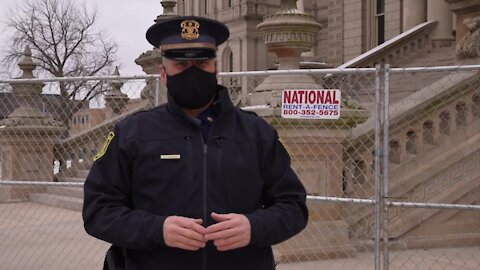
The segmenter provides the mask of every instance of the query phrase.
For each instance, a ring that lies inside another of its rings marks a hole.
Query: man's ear
[[[165,68],[163,64],[161,64],[159,65],[160,73],[160,79],[162,83],[166,85],[166,79],[167,81],[166,74]]]

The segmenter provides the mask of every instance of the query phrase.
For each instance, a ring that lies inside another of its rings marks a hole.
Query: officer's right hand
[[[203,223],[202,219],[195,219],[178,216],[170,216],[165,219],[163,227],[163,231],[164,241],[166,245],[170,247],[174,247],[187,250],[195,251],[201,248],[205,247],[207,241],[205,237],[205,228],[201,224]]]

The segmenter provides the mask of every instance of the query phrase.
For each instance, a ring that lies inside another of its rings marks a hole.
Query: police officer
[[[220,269],[275,269],[271,246],[294,236],[306,226],[308,215],[305,189],[290,166],[290,158],[273,127],[253,113],[243,111],[233,106],[226,88],[217,84],[216,48],[229,37],[228,27],[217,21],[200,17],[189,16],[175,18],[154,25],[148,29],[146,36],[151,44],[160,48],[163,55],[161,78],[168,88],[168,103],[126,118],[116,126],[97,155],[84,186],[85,197],[83,211],[84,225],[87,232],[93,236],[117,246],[121,254],[125,269],[201,269],[205,270]]]

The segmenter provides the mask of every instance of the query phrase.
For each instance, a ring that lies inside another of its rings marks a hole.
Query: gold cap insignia
[[[199,38],[199,29],[200,25],[197,21],[193,20],[183,20],[181,24],[182,30],[181,37],[187,40],[193,40]]]

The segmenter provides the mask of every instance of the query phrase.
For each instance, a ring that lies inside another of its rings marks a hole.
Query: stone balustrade
[[[130,110],[117,115],[90,129],[60,141],[54,145],[54,160],[57,160],[60,164],[59,173],[59,177],[71,177],[75,175],[76,170],[84,170],[89,169],[93,162],[94,157],[102,146],[109,132],[113,131],[115,125],[121,120],[128,116],[145,109],[150,106],[150,102],[147,100],[143,100],[141,104]]]
[[[256,17],[259,19],[268,14],[271,14],[273,8],[279,8],[276,6],[266,4],[242,3],[237,4],[233,4],[229,7],[225,7],[219,11],[218,19],[224,22],[226,22],[242,17],[246,16],[251,17]],[[212,14],[207,14],[208,18],[212,16]]]
[[[480,101],[478,73],[467,73],[460,75],[450,75],[417,93],[410,101],[424,94],[424,101],[409,105],[409,100],[404,100],[391,106],[389,149],[389,196],[391,200],[400,200],[425,202],[432,200],[437,202],[452,203],[465,196],[471,190],[478,186],[478,182],[473,179],[452,180],[450,176],[445,179],[434,175],[448,175],[445,170],[467,164],[466,160],[474,160],[479,152],[476,142],[480,137]],[[344,156],[345,196],[350,197],[373,198],[375,185],[374,170],[375,158],[373,132],[369,130],[357,135],[355,140],[349,142]],[[397,222],[392,232],[393,237],[399,237],[423,220],[437,212],[430,210],[427,216],[424,209],[413,209],[394,208],[389,213],[390,222]],[[359,205],[348,220],[354,235],[359,238],[371,237],[374,223],[373,209]],[[422,219],[404,218],[414,214],[421,215]],[[443,83],[444,89],[437,90]],[[404,112],[398,111],[404,106]]]

